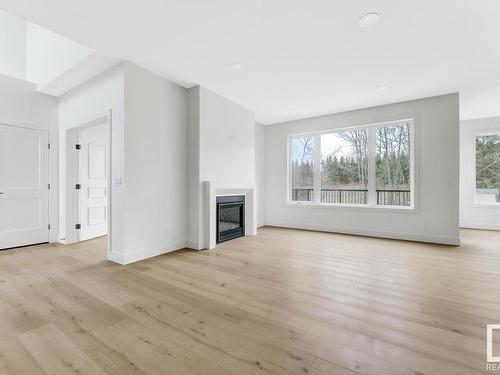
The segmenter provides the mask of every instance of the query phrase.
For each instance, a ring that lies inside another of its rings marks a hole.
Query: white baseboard
[[[189,240],[188,239],[186,247],[192,250],[201,250],[203,249],[199,244],[197,241]]]
[[[432,235],[425,235],[409,233],[398,233],[382,231],[366,230],[361,230],[353,228],[324,226],[311,225],[307,224],[294,224],[292,225],[284,223],[268,223],[265,225],[285,228],[300,229],[318,231],[345,234],[372,237],[394,239],[419,242],[443,244],[448,245],[458,246],[462,243],[459,237],[452,237]]]
[[[108,256],[108,260],[122,265],[126,265],[125,260],[124,254],[117,251],[112,251]]]
[[[500,230],[500,225],[495,224],[479,223],[474,223],[467,222],[463,223],[459,223],[461,228],[469,229],[473,229],[492,230]]]
[[[163,245],[137,251],[131,252],[123,253],[116,251],[112,251],[109,256],[108,260],[124,265],[132,263],[164,254],[185,248],[187,247],[187,243],[184,241],[178,241],[176,242],[168,243]]]

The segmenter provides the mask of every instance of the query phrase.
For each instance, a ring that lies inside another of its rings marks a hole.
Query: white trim
[[[322,184],[321,177],[321,135],[317,133],[313,137],[313,194],[314,202],[319,203],[321,202],[321,182]]]
[[[198,241],[190,240],[188,240],[186,246],[187,248],[195,250],[202,250],[202,247],[200,246]]]
[[[205,231],[205,243],[202,245],[204,249],[213,249],[216,245],[216,196],[239,195],[245,195],[245,236],[257,234],[257,191],[256,184],[247,182],[233,183],[214,181],[203,181],[204,188],[205,206],[204,216],[202,220],[203,227]]]
[[[122,265],[125,265],[143,260],[186,248],[188,247],[187,241],[176,241],[161,245],[152,247],[148,249],[143,249],[132,252],[128,252],[125,254],[121,252],[116,251],[109,253],[108,260],[118,263]]]
[[[266,226],[273,226],[283,228],[298,229],[343,234],[362,236],[373,237],[387,239],[393,239],[418,242],[433,243],[446,245],[459,246],[461,243],[460,237],[452,237],[433,235],[423,235],[410,233],[390,232],[374,230],[360,230],[355,228],[332,226],[327,226],[304,224],[294,224],[292,225],[284,223],[274,222],[267,222]]]
[[[483,203],[479,204],[475,203],[472,203],[472,208],[476,208],[493,209],[500,209],[500,203],[485,204]]]
[[[459,227],[461,228],[468,229],[492,230],[500,230],[500,224],[479,223],[468,222],[462,222],[464,223],[460,223]]]
[[[376,183],[376,127],[370,127],[366,129],[367,133],[368,149],[368,182],[367,186],[368,192],[368,206],[372,205],[377,202]]]

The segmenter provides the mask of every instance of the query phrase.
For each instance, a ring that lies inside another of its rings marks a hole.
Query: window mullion
[[[321,200],[321,134],[314,134],[314,139],[313,174],[314,200],[314,202],[319,203]]]
[[[372,126],[367,129],[368,133],[368,205],[373,206],[377,205],[376,188],[376,128]]]

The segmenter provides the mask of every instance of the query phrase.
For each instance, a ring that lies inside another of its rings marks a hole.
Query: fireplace
[[[245,195],[237,195],[233,196],[217,196],[216,201],[217,205],[216,230],[217,237],[216,238],[217,243],[223,242],[231,239],[245,235]]]

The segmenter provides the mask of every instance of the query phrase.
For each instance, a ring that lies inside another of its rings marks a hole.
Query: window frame
[[[476,145],[476,141],[477,137],[481,136],[496,135],[500,136],[500,128],[494,128],[492,129],[482,129],[474,131],[472,135],[472,153],[471,157],[472,163],[471,172],[472,170],[471,187],[471,202],[473,208],[483,208],[500,209],[500,203],[489,204],[481,203],[477,203],[476,198],[476,185],[477,181],[476,176],[476,154],[477,150]]]
[[[416,197],[417,195],[415,190],[416,186],[415,137],[415,118],[403,118],[405,119],[394,120],[355,126],[349,126],[332,129],[310,132],[288,134],[286,138],[287,146],[287,159],[286,163],[287,173],[286,195],[287,199],[287,205],[291,207],[345,208],[354,209],[384,210],[397,211],[415,212],[417,206]],[[368,199],[366,204],[334,203],[321,202],[321,135],[335,133],[339,133],[353,129],[360,130],[366,129],[368,138]],[[410,140],[410,206],[378,205],[376,202],[376,129],[380,127],[389,126],[402,122],[409,122]],[[309,136],[313,137],[313,175],[314,197],[314,201],[292,201],[292,175],[291,171],[292,153],[292,139],[301,136],[299,137]]]

